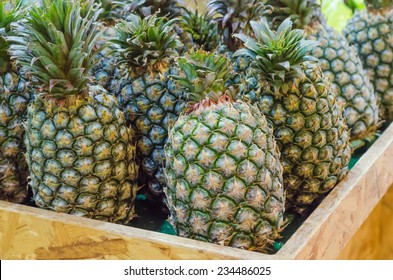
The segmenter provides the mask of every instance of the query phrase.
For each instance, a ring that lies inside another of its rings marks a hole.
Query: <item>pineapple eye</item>
[[[105,125],[110,123],[113,122],[113,115],[110,109],[104,106],[99,105],[98,104],[96,108],[97,116],[98,118],[101,123]]]
[[[94,144],[93,141],[85,137],[77,137],[79,138],[75,139],[73,146],[73,150],[77,152],[78,155],[84,156],[88,156],[92,155],[92,152]]]
[[[79,172],[73,169],[65,169],[61,174],[61,176],[62,182],[70,186],[72,186],[76,188],[79,187],[79,183],[81,178],[81,176]]]
[[[78,115],[80,116],[83,121],[87,122],[91,122],[97,120],[97,117],[95,109],[90,105],[84,105],[86,106],[81,106],[78,111]]]
[[[58,112],[60,113],[56,113],[53,118],[54,123],[57,129],[64,129],[66,128],[68,124],[70,119],[68,114],[64,112]]]
[[[91,140],[95,142],[99,141],[103,138],[104,134],[103,131],[103,127],[100,123],[96,122],[93,122],[86,125],[85,130],[86,136],[90,138]]]
[[[41,128],[42,137],[44,138],[51,139],[55,138],[57,131],[56,127],[51,119],[47,119],[44,123]]]
[[[31,119],[31,127],[37,129],[41,129],[41,128],[46,117],[46,113],[45,112],[40,110],[40,111],[35,112]]]
[[[59,149],[62,149],[67,148],[72,149],[72,145],[73,141],[74,140],[73,135],[66,131],[59,131],[56,135],[55,140]]]

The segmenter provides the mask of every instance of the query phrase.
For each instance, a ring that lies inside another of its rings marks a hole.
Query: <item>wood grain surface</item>
[[[340,254],[337,259],[346,260],[366,260],[393,259],[393,186],[392,186],[377,206],[372,212]]]

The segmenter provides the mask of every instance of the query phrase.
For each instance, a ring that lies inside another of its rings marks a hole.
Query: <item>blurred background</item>
[[[322,5],[322,9],[328,24],[340,32],[341,32],[347,21],[353,14],[356,9],[364,9],[365,7],[364,0],[319,0]],[[198,6],[198,9],[202,11],[206,9],[206,4],[209,0],[185,0],[181,1],[189,7],[193,7],[194,8]]]

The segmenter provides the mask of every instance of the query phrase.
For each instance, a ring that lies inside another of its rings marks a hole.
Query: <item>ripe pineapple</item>
[[[393,37],[392,33],[393,27],[393,0],[367,0],[367,10],[356,11],[354,17],[348,21],[343,33],[351,45],[353,45],[357,50],[363,63],[363,65],[372,83],[379,98],[380,112],[380,117],[388,122],[393,121]]]
[[[372,86],[363,68],[362,63],[355,49],[349,45],[346,39],[333,29],[324,24],[320,6],[315,0],[268,0],[267,3],[273,5],[273,13],[269,15],[274,25],[278,26],[285,18],[290,17],[294,23],[295,28],[306,29],[306,38],[312,40],[319,42],[319,45],[312,49],[311,55],[319,59],[321,67],[325,75],[331,79],[334,90],[337,91],[338,95],[346,101],[345,106],[344,115],[348,125],[351,130],[351,140],[354,147],[360,146],[366,141],[370,141],[375,137],[379,122],[377,98]]]
[[[133,218],[133,206],[137,188],[137,167],[135,163],[135,148],[131,138],[132,132],[126,127],[124,115],[117,107],[117,99],[100,87],[88,84],[89,79],[88,72],[94,64],[94,55],[101,50],[96,48],[95,44],[100,34],[96,20],[101,10],[94,4],[85,17],[81,17],[81,2],[76,0],[42,0],[42,7],[30,7],[27,19],[14,26],[15,36],[9,38],[12,43],[11,53],[33,78],[36,99],[28,108],[25,143],[27,148],[27,161],[31,175],[30,183],[37,206],[57,211],[85,217],[120,223],[126,223]]]
[[[20,19],[22,15],[21,10],[21,5],[10,1],[1,1],[0,4],[0,101],[0,199],[18,203],[24,203],[28,197],[27,181],[28,171],[24,156],[25,146],[23,142],[23,138],[24,132],[23,123],[26,113],[27,106],[31,98],[24,75],[15,64],[8,54],[9,44],[4,37],[11,34],[10,25]]]
[[[165,160],[163,148],[167,140],[168,126],[176,120],[181,108],[181,93],[173,84],[169,78],[170,74],[176,74],[176,69],[173,65],[174,61],[178,56],[178,50],[183,46],[173,28],[174,20],[168,20],[163,17],[149,16],[142,19],[138,16],[130,14],[129,21],[120,21],[116,26],[119,36],[113,42],[119,45],[119,63],[124,64],[120,88],[119,100],[126,115],[127,122],[137,129],[137,150],[140,163],[140,183],[147,186],[146,193],[153,200],[162,200],[165,183],[163,168]]]
[[[284,185],[286,189],[287,208],[300,212],[309,209],[310,205],[318,198],[322,197],[334,187],[343,177],[347,173],[351,150],[349,146],[349,133],[343,114],[343,104],[337,98],[336,92],[331,90],[329,81],[323,74],[315,58],[307,54],[316,46],[316,42],[304,39],[304,30],[292,29],[292,22],[288,19],[281,24],[276,32],[271,31],[265,19],[258,22],[251,22],[255,35],[255,40],[243,34],[235,35],[244,42],[246,49],[240,50],[241,54],[250,56],[253,62],[251,66],[258,80],[258,87],[253,97],[251,92],[248,97],[255,102],[271,124],[281,152],[281,160],[284,170]]]
[[[199,50],[177,61],[186,77],[177,77],[179,86],[183,87],[189,96],[189,110],[180,116],[171,129],[165,151],[167,160],[166,171],[168,186],[165,190],[171,215],[170,220],[179,236],[250,250],[267,251],[283,226],[284,196],[280,155],[270,127],[258,108],[240,100],[235,101],[234,97],[237,93],[237,88],[224,86],[232,77],[228,60],[224,57]]]

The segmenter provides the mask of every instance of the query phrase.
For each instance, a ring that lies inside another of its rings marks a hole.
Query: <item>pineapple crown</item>
[[[393,0],[366,0],[367,4],[368,7],[374,9],[388,8],[388,7],[392,8],[393,6]]]
[[[316,58],[307,54],[319,43],[314,41],[304,39],[305,35],[304,30],[296,29],[292,29],[292,23],[290,19],[284,20],[275,33],[270,28],[265,18],[257,22],[253,21],[251,23],[256,39],[250,37],[243,34],[234,35],[245,43],[245,48],[238,51],[233,55],[237,56],[242,54],[252,58],[251,66],[253,70],[263,82],[271,83],[277,89],[286,85],[288,81],[304,76],[300,65],[304,62],[308,61],[319,62]]]
[[[251,36],[252,32],[250,22],[253,20],[258,20],[270,12],[271,7],[266,5],[265,6],[266,0],[210,0],[207,5],[212,9],[208,12],[217,20],[223,42],[230,51],[235,51],[241,47],[241,42],[234,38],[233,34],[237,33],[244,34]]]
[[[165,69],[173,58],[179,56],[177,51],[182,45],[178,36],[174,30],[173,25],[176,21],[175,19],[169,20],[164,17],[157,17],[156,15],[148,16],[144,18],[131,14],[128,21],[120,20],[115,27],[118,33],[118,38],[110,40],[119,46],[118,51],[120,55],[119,63],[126,63],[136,71],[155,70],[161,70]]]
[[[267,0],[267,3],[273,7],[272,12],[267,17],[274,27],[278,27],[285,19],[290,18],[295,28],[303,29],[304,27],[312,24],[317,21],[322,23],[323,17],[320,6],[316,0]]]
[[[211,51],[217,47],[218,47],[220,40],[217,23],[215,22],[210,14],[206,13],[200,14],[198,10],[192,11],[182,6],[183,13],[179,25],[180,27],[188,38],[191,44],[196,45],[202,48],[207,51]]]
[[[181,12],[178,0],[125,0],[121,1],[114,1],[114,3],[119,5],[119,6],[123,7],[123,14],[127,16],[130,12],[139,15],[141,18],[155,14],[159,16],[165,16],[169,18],[173,18],[179,16]]]
[[[96,2],[101,5],[101,7],[103,10],[99,17],[99,19],[105,21],[103,22],[113,23],[117,18],[118,20],[119,16],[116,12],[116,8],[120,5],[115,3],[117,2],[116,1],[110,0],[97,0],[93,1]],[[89,6],[89,5],[90,4],[86,5]]]
[[[9,53],[8,54],[9,48],[9,43],[6,39],[7,35],[11,35],[11,24],[21,19],[22,15],[21,10],[21,1],[0,1],[0,75],[8,70],[10,66],[11,60]]]
[[[16,59],[33,79],[32,80],[37,86],[41,86],[41,90],[47,97],[63,99],[70,95],[88,95],[88,90],[86,86],[89,80],[88,72],[94,65],[94,56],[102,49],[96,49],[95,43],[103,31],[98,31],[99,24],[96,20],[101,12],[100,6],[95,3],[83,18],[81,14],[82,9],[80,0],[42,0],[42,5],[29,7],[28,16],[25,20],[11,26],[17,35],[7,37],[11,43],[10,50],[11,57]]]
[[[236,92],[234,87],[226,86],[234,74],[231,65],[230,61],[226,56],[208,52],[200,49],[196,51],[191,50],[183,57],[179,58],[177,62],[181,70],[181,76],[171,76],[177,82],[178,86],[187,92],[187,99],[192,110],[198,108],[222,101],[233,100]]]

